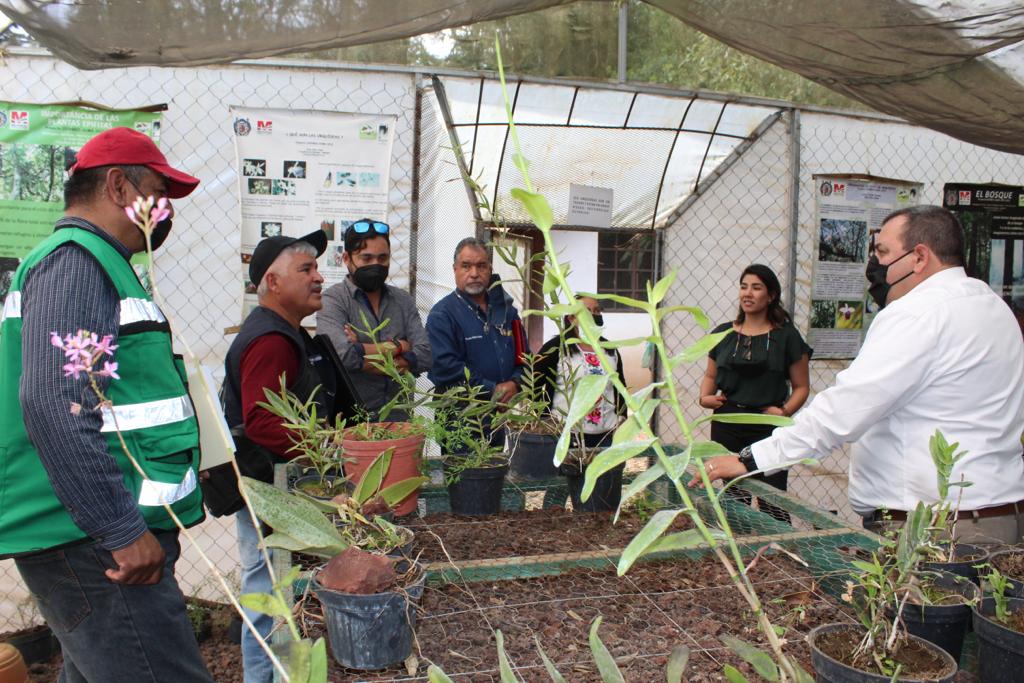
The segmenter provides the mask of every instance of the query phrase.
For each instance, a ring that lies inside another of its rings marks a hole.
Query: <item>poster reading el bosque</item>
[[[54,223],[63,212],[63,190],[65,170],[82,144],[98,133],[113,127],[127,126],[148,134],[159,145],[162,105],[149,106],[143,110],[110,110],[77,105],[55,104],[28,104],[0,100],[0,298],[6,295],[13,272],[21,259],[38,243],[52,232]]]
[[[241,215],[241,266],[244,285],[243,318],[256,303],[256,284],[248,281],[248,264],[255,246],[261,239],[275,235],[302,236],[320,228],[328,235],[328,248],[318,265],[325,280],[324,288],[343,279],[346,273],[342,260],[344,231],[351,223],[361,218],[387,221],[390,167],[396,117],[383,115],[232,107],[231,112],[238,168]]]
[[[872,253],[872,235],[880,230],[883,219],[892,211],[917,204],[922,187],[920,183],[858,175],[814,175],[816,203],[817,250],[813,269],[808,343],[813,347],[815,359],[850,359],[856,356],[876,308],[875,304],[867,295],[866,264]]]
[[[1016,186],[949,183],[944,185],[944,206],[957,214],[964,228],[966,269],[968,275],[986,281],[1007,303],[1024,330],[1024,188]]]

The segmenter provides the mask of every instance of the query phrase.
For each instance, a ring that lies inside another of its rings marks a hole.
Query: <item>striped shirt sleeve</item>
[[[116,550],[131,544],[146,532],[146,525],[133,498],[125,486],[122,474],[101,433],[102,419],[97,407],[98,400],[84,375],[77,379],[63,376],[64,354],[50,343],[51,331],[64,335],[81,329],[116,338],[118,333],[119,301],[116,290],[97,260],[77,245],[64,245],[42,260],[28,275],[23,290],[22,372],[20,398],[27,432],[47,472],[55,493],[79,528],[108,550]],[[83,408],[78,416],[71,413],[71,403],[80,403]],[[109,378],[97,377],[100,389],[106,391]]]

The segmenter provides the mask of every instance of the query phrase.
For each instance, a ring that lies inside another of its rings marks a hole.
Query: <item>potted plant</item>
[[[1024,549],[1016,548],[1007,548],[994,552],[989,556],[988,561],[992,568],[998,571],[1005,580],[1005,592],[1007,596],[1024,599]]]
[[[919,550],[921,539],[928,535],[929,508],[920,503],[908,517],[895,542],[887,542],[889,552],[872,554],[871,562],[857,560],[852,563],[859,572],[854,580],[849,581],[842,599],[852,605],[861,625],[827,624],[813,629],[807,638],[812,652],[812,664],[820,681],[847,682],[921,680],[952,681],[957,671],[957,661],[942,648],[908,632],[904,614],[911,601],[927,602],[916,574],[921,558]]]
[[[1009,683],[1020,680],[1021,672],[1024,668],[1024,599],[1012,597],[1008,595],[1009,580],[996,569],[992,568],[986,578],[986,592],[988,596],[974,607],[973,626],[978,642],[978,673],[981,683]]]
[[[391,466],[388,470],[382,485],[386,487],[416,477],[421,472],[421,457],[425,435],[422,427],[412,422],[371,422],[365,421],[342,430],[339,442],[345,454],[345,475],[358,485],[374,461],[384,452],[391,452]],[[411,514],[417,507],[419,486],[408,492],[406,496],[394,506],[394,513],[399,516]]]
[[[314,497],[328,499],[346,490],[346,480],[342,473],[342,450],[336,436],[344,422],[339,418],[333,427],[327,425],[322,417],[318,416],[315,395],[318,387],[304,403],[287,389],[283,375],[278,393],[265,388],[266,401],[257,404],[281,419],[293,442],[289,452],[298,453],[293,462],[303,465],[306,472],[295,480],[292,487]]]
[[[559,472],[554,462],[554,454],[557,441],[562,429],[562,416],[551,406],[544,390],[544,377],[539,363],[541,356],[527,353],[524,357],[526,363],[519,390],[514,397],[504,418],[508,436],[510,474],[514,479],[535,480],[546,480],[555,478]]]
[[[396,532],[398,528],[378,515],[368,520],[364,512],[373,501],[400,500],[423,483],[419,476],[381,489],[388,468],[390,455],[390,450],[375,459],[351,495],[340,496],[330,503],[313,499],[300,493],[289,493],[253,479],[243,478],[243,483],[258,517],[275,530],[264,540],[268,546],[328,558],[327,563],[313,576],[313,590],[323,605],[333,657],[344,667],[367,670],[383,668],[404,660],[411,654],[416,603],[422,594],[426,574],[418,563],[385,554],[408,542],[407,536]],[[292,582],[299,568],[293,566]]]
[[[509,468],[507,454],[502,446],[496,443],[496,436],[504,432],[499,419],[491,419],[498,411],[493,405],[479,403],[475,398],[480,387],[456,387],[448,391],[443,403],[435,405],[435,428],[433,436],[445,454],[443,462],[444,479],[448,489],[450,508],[453,513],[468,515],[488,515],[500,512],[503,486]],[[464,404],[454,400],[464,393],[468,399]]]

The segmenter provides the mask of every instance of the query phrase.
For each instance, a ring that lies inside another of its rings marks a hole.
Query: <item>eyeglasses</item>
[[[349,227],[346,232],[351,231],[360,234],[365,234],[370,232],[371,230],[380,235],[387,235],[390,229],[388,224],[382,222],[361,220],[352,223]]]

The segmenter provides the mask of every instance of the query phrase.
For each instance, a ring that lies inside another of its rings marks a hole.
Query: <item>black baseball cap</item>
[[[322,255],[327,247],[327,235],[323,230],[318,229],[313,232],[304,236],[296,238],[281,236],[268,237],[258,243],[252,255],[249,266],[250,281],[255,285],[259,285],[267,271],[283,250],[292,245],[299,242],[306,242],[315,248],[317,256]]]

